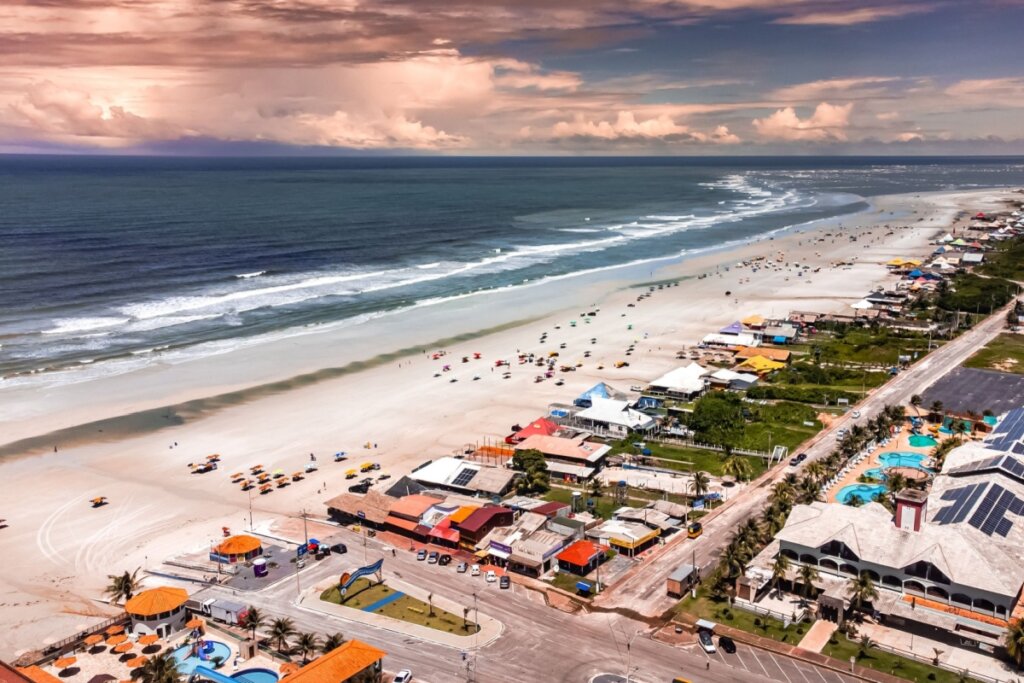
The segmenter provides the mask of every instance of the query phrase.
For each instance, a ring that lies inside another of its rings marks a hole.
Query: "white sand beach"
[[[540,416],[550,402],[566,402],[599,380],[627,390],[676,366],[676,350],[741,317],[753,314],[784,315],[790,310],[834,311],[846,308],[876,286],[894,280],[883,265],[891,258],[929,254],[928,240],[950,228],[958,212],[993,209],[1008,194],[1001,190],[875,197],[870,211],[820,222],[808,229],[675,263],[646,265],[516,290],[480,295],[375,320],[360,327],[314,332],[187,363],[161,364],[118,376],[44,388],[0,387],[0,446],[76,425],[205,397],[416,347],[435,350],[429,342],[527,319],[531,321],[446,346],[447,356],[435,362],[428,353],[411,353],[282,391],[254,393],[250,399],[225,401],[223,409],[204,403],[204,416],[120,436],[116,428],[68,443],[41,441],[36,453],[0,457],[1,514],[10,526],[0,531],[5,566],[0,575],[0,603],[6,627],[0,635],[0,656],[5,658],[78,629],[111,610],[99,602],[108,574],[138,567],[154,568],[171,554],[205,548],[227,526],[239,531],[248,527],[249,496],[229,481],[229,474],[258,463],[290,473],[301,469],[315,452],[321,470],[302,481],[252,500],[256,527],[269,528],[281,515],[324,514],[323,501],[345,490],[344,465],[331,462],[333,452],[346,449],[356,462],[375,460],[395,478],[420,463],[476,441],[501,439],[513,424]],[[568,364],[585,363],[578,371],[559,375],[566,385],[534,381],[536,367],[515,365],[516,351],[559,352]],[[637,303],[635,282],[686,278]],[[191,474],[186,464],[220,453],[221,469],[205,474]],[[601,310],[590,324],[569,324],[593,303]],[[735,265],[756,255],[770,260],[757,271]],[[511,359],[511,380],[493,368],[497,359]],[[111,504],[92,510],[87,499],[107,495]],[[797,278],[796,262],[821,271]],[[614,369],[616,360],[630,360],[629,368]],[[632,342],[637,349],[628,359],[622,354]],[[447,363],[453,371],[433,377]],[[461,362],[478,352],[482,359]]]

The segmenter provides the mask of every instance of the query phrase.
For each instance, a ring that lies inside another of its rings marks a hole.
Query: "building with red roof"
[[[456,528],[460,535],[460,545],[471,550],[493,529],[500,526],[512,526],[516,514],[511,509],[501,506],[485,506],[474,511],[460,523],[452,523],[452,527]]]
[[[506,437],[505,441],[509,444],[517,444],[534,435],[551,436],[555,434],[561,428],[558,424],[544,417],[536,419],[525,427],[517,429],[513,427],[513,433]]]
[[[430,529],[421,524],[421,519],[424,514],[440,501],[438,497],[421,494],[413,494],[399,499],[392,504],[386,519],[387,526],[396,531],[419,536],[425,536]]]
[[[586,575],[595,569],[605,558],[609,547],[587,540],[578,540],[562,550],[556,557],[560,569],[582,576]]]

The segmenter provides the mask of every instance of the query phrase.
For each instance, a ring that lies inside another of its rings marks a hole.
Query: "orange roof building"
[[[25,682],[34,683],[60,683],[60,679],[41,668],[35,665],[13,669],[4,663],[0,663],[0,680],[4,683],[21,683]]]
[[[597,566],[606,555],[609,548],[588,540],[578,540],[565,548],[555,556],[561,569],[582,575],[589,573]]]
[[[215,561],[226,562],[232,564],[249,560],[262,554],[262,545],[260,540],[252,536],[246,535],[235,535],[227,538],[214,548],[211,559]]]
[[[740,347],[737,352],[735,358],[739,360],[746,360],[758,356],[766,358],[777,362],[788,363],[790,359],[791,355],[790,351],[781,349],[762,347]]]
[[[140,617],[144,619],[153,619],[165,614],[170,614],[182,609],[189,598],[188,592],[183,589],[163,586],[142,591],[130,599],[125,603],[125,611],[133,617]]]
[[[344,683],[357,680],[380,680],[381,676],[383,656],[387,655],[384,651],[357,640],[349,640],[339,647],[305,665],[296,672],[287,676],[288,683]]]
[[[468,505],[459,507],[456,511],[449,515],[449,521],[457,524],[461,523],[480,507],[477,506]]]

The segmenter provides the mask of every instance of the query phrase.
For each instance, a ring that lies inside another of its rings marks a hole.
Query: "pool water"
[[[883,472],[882,468],[872,468],[865,471],[864,475],[869,478],[878,481],[884,481],[886,477]]]
[[[203,653],[203,657],[190,656],[192,645],[186,645],[175,649],[172,654],[178,665],[179,671],[186,677],[192,674],[197,666],[205,666],[213,670],[214,657],[220,657],[223,662],[228,662],[231,654],[230,648],[224,643],[212,640],[207,642],[210,647]]]
[[[876,495],[886,491],[886,486],[882,485],[860,484],[854,484],[843,487],[838,493],[836,497],[837,501],[843,504],[849,503],[850,499],[855,496],[860,498],[863,503],[870,503]]]
[[[937,445],[937,440],[931,436],[923,435],[912,435],[909,439],[909,445],[913,447],[932,447]]]
[[[244,670],[232,675],[231,678],[240,681],[240,683],[276,683],[279,679],[279,675],[270,669],[258,668]]]
[[[877,459],[883,468],[896,467],[910,467],[925,470],[929,469],[922,464],[927,459],[926,455],[910,452],[894,452],[882,453]]]

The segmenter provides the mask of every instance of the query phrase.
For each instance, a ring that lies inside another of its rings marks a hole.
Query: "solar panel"
[[[974,502],[987,486],[985,482],[968,485],[960,488],[947,491],[942,494],[942,499],[953,503],[939,511],[934,518],[935,523],[946,524],[956,523],[962,521],[973,506]]]
[[[991,512],[1002,490],[999,486],[992,486],[985,495],[975,509],[968,522],[970,525],[980,529],[982,524]]]
[[[474,478],[477,473],[477,469],[467,468],[460,471],[452,482],[452,485],[457,486],[465,486]]]

